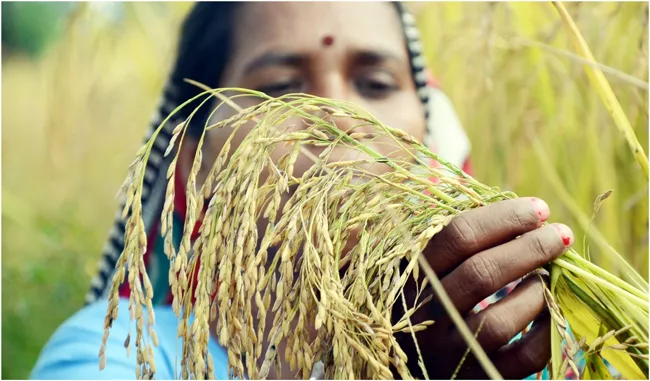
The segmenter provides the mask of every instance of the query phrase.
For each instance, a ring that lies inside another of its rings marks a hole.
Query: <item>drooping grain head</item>
[[[187,183],[188,212],[178,253],[173,250],[172,240],[172,214],[173,181],[177,161],[174,157],[167,175],[170,179],[161,216],[167,254],[171,262],[169,278],[174,296],[174,311],[181,317],[178,333],[183,339],[180,376],[200,379],[214,376],[214,365],[207,349],[211,334],[227,349],[230,374],[234,378],[280,376],[284,365],[299,377],[308,378],[319,361],[327,378],[393,378],[392,368],[402,377],[411,377],[405,353],[394,334],[408,333],[420,354],[416,332],[426,329],[433,321],[414,323],[410,317],[430,299],[405,298],[406,283],[416,284],[420,296],[426,280],[438,294],[443,293],[420,254],[429,240],[456,216],[466,210],[517,196],[479,183],[401,131],[384,125],[360,108],[351,104],[304,95],[273,99],[256,92],[240,90],[244,94],[267,99],[241,111],[228,119],[205,128],[204,135],[215,129],[249,127],[238,147],[226,143],[210,168],[201,189],[197,189],[197,175],[201,166],[202,136]],[[146,244],[139,201],[142,185],[139,161],[124,184],[129,198],[126,244],[113,285],[115,291],[127,272],[132,291],[130,309],[137,326],[135,339],[139,377],[152,377],[155,372],[152,346],[143,340],[146,332],[155,344],[151,289],[142,258]],[[545,293],[556,326],[565,327],[562,307],[557,305],[553,292]],[[363,126],[363,132],[343,131],[336,126],[337,117],[351,119]],[[113,292],[106,320],[106,338],[112,321],[117,315],[116,296]],[[203,211],[198,239],[192,243],[190,234]],[[187,124],[182,123],[173,131],[181,145]],[[145,330],[143,304],[150,318]],[[430,159],[439,162],[441,167],[429,167]],[[647,330],[638,335],[647,344]],[[300,129],[285,122],[300,121]],[[471,334],[467,343],[478,345]],[[222,90],[205,92],[217,96]],[[146,161],[147,149],[140,154]]]

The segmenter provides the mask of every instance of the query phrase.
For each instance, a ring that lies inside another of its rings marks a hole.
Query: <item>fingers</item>
[[[550,315],[545,312],[536,318],[531,330],[526,333],[518,340],[501,348],[496,352],[490,355],[490,359],[504,379],[523,379],[544,369],[549,360],[551,355],[550,342],[550,334],[551,324]],[[482,367],[471,353],[461,367],[458,377],[462,379],[488,379]]]
[[[548,263],[561,255],[573,242],[573,234],[569,228],[561,224],[552,224],[525,234],[519,238],[472,256],[464,262],[442,280],[443,285],[447,291],[450,298],[461,313],[467,313],[479,302],[511,282]]]
[[[477,314],[469,316],[465,321],[472,332],[479,332],[478,340],[481,345],[488,353],[496,350],[509,343],[512,338],[522,331],[545,309],[544,286],[542,278],[538,275],[533,273],[525,279],[507,296]],[[462,337],[455,329],[451,338],[452,346],[465,344]]]
[[[537,198],[520,198],[512,200],[502,201],[462,213],[456,218],[430,241],[425,253],[434,271],[442,276],[474,254],[505,242],[536,228],[550,216],[550,209],[545,202]]]
[[[550,315],[546,312],[534,323],[532,329],[528,332],[520,339],[502,348],[493,356],[492,361],[505,379],[522,379],[540,371],[545,367],[549,360],[551,355],[550,337],[551,327]]]

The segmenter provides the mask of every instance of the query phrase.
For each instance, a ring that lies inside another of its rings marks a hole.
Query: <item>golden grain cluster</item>
[[[171,155],[165,204],[161,217],[166,252],[171,264],[169,277],[174,297],[173,309],[181,320],[177,332],[183,340],[180,377],[196,379],[214,378],[214,365],[207,350],[212,321],[219,343],[227,350],[231,377],[267,378],[272,367],[279,368],[282,358],[299,377],[308,378],[317,362],[324,364],[325,378],[392,379],[391,365],[402,378],[412,378],[405,353],[395,335],[399,332],[411,333],[425,377],[426,373],[414,333],[427,328],[434,321],[412,321],[413,314],[434,295],[421,296],[429,283],[490,377],[500,376],[446,297],[438,279],[421,254],[428,241],[460,212],[517,196],[479,183],[400,130],[386,126],[364,110],[350,103],[300,94],[275,99],[258,92],[242,89],[206,90],[196,98],[213,96],[222,100],[218,107],[235,107],[237,98],[260,98],[260,102],[223,121],[205,127],[187,182],[188,211],[178,251],[172,244],[171,215],[177,157],[190,119],[176,126],[166,154]],[[631,273],[636,283],[628,283],[608,273],[571,249],[553,263],[551,289],[546,292],[554,323],[553,375],[559,375],[566,366],[575,367],[572,355],[579,344],[598,348],[588,354],[608,359],[627,375],[647,375],[648,300],[645,280]],[[126,244],[114,275],[105,325],[105,341],[117,311],[118,287],[128,273],[131,318],[135,320],[139,377],[153,378],[155,370],[152,353],[155,337],[151,288],[143,262],[147,242],[142,221],[141,191],[145,165],[153,143],[153,137],[137,154],[121,190],[126,194]],[[201,149],[206,133],[221,128],[233,130],[202,184],[197,190],[197,177],[203,161]],[[584,305],[603,324],[595,329],[571,308]],[[231,138],[244,126],[250,129],[240,146],[231,148]],[[355,153],[352,160],[330,160],[333,151],[341,149]],[[191,242],[190,233],[207,202],[197,240]],[[314,163],[302,174],[293,169],[300,156]],[[407,302],[404,289],[408,281],[415,282],[418,295]],[[356,125],[344,132],[336,126],[339,119],[354,120]],[[584,342],[576,344],[567,331],[566,318],[573,331]],[[375,150],[376,144],[392,147],[386,155]],[[282,145],[288,150],[277,160],[272,155]],[[565,364],[555,358],[565,350],[569,356]],[[195,289],[190,281],[196,272],[199,278]],[[568,345],[560,348],[557,336],[566,340]],[[441,163],[440,167],[429,166],[431,159]],[[395,316],[396,306],[404,312]],[[149,318],[144,322],[144,307]],[[579,324],[589,325],[586,332]]]

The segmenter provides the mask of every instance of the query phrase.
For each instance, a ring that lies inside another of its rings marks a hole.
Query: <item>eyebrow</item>
[[[255,59],[245,67],[244,72],[247,75],[257,70],[270,66],[281,66],[298,67],[304,65],[309,59],[307,54],[283,52],[268,52]],[[370,66],[392,61],[398,63],[402,62],[401,58],[393,53],[385,50],[358,50],[353,53],[353,59],[356,63]]]
[[[245,67],[244,72],[245,74],[249,74],[255,71],[268,66],[286,66],[297,67],[303,65],[307,58],[305,55],[294,53],[269,52],[262,55],[255,59]]]
[[[389,61],[393,61],[398,63],[402,61],[398,56],[390,52],[383,50],[362,50],[355,52],[354,56],[356,62],[365,65],[376,65],[385,62]]]

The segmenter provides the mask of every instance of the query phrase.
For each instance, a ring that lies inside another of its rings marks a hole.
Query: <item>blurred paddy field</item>
[[[114,196],[138,147],[157,101],[174,54],[177,32],[189,3],[127,3],[108,9],[88,3],[71,9],[60,25],[60,33],[40,55],[28,55],[3,45],[2,82],[2,378],[26,378],[42,346],[59,324],[80,307],[116,209]],[[421,26],[428,62],[454,104],[472,142],[475,173],[479,181],[523,194],[543,197],[552,208],[552,220],[567,223],[576,233],[578,250],[583,250],[583,236],[590,230],[586,243],[597,263],[616,273],[617,266],[598,257],[606,242],[622,254],[644,277],[648,277],[648,183],[605,107],[591,85],[555,9],[548,3],[420,3],[412,5]],[[643,3],[568,3],[569,10],[603,70],[646,152],[648,148],[648,5]],[[590,227],[595,197],[611,188],[615,192],[605,201]]]

